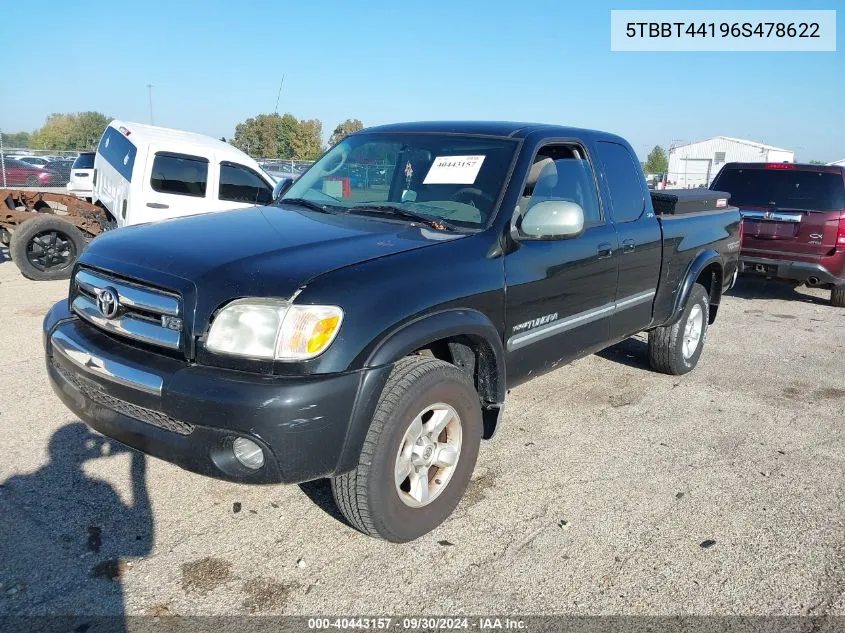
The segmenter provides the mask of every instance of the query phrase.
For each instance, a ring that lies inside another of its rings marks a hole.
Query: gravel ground
[[[50,391],[43,366],[40,323],[47,308],[66,294],[67,282],[34,283],[23,279],[11,262],[0,263],[0,375],[4,386],[0,409],[0,614],[354,614],[358,613],[669,614],[845,614],[845,511],[843,411],[845,398],[845,311],[829,307],[826,293],[745,279],[724,302],[698,369],[683,378],[663,376],[646,369],[643,338],[635,338],[511,391],[503,430],[483,446],[471,489],[453,517],[431,534],[407,546],[391,545],[359,534],[342,523],[331,505],[328,485],[249,487],[204,478],[121,448],[87,431]]]

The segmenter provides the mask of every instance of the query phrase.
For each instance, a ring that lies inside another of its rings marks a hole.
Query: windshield
[[[79,155],[73,163],[73,168],[78,169],[92,169],[94,166],[94,159],[95,155],[92,151],[91,153],[83,153]]]
[[[488,222],[505,182],[517,144],[515,140],[443,134],[398,133],[394,134],[367,133],[350,136],[334,147],[291,186],[282,199],[302,199],[352,212],[359,208],[363,213],[366,207],[393,207],[417,214],[448,221],[452,225],[476,228],[483,226]]]
[[[738,206],[757,206],[810,211],[831,211],[845,209],[845,186],[842,175],[834,172],[791,169],[744,169],[730,168],[724,170],[712,185],[711,189],[724,191],[731,194],[731,204]]]

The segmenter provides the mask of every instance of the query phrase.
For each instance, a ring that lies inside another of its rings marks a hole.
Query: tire
[[[9,231],[5,227],[0,227],[0,244],[8,247],[10,243],[11,235]]]
[[[831,305],[835,307],[845,307],[845,286],[840,286],[838,287],[834,287],[831,291]]]
[[[24,186],[31,187],[37,187],[40,185],[40,181],[38,177],[39,176],[31,175],[26,180],[26,185]]]
[[[83,235],[73,224],[59,217],[47,214],[41,214],[23,222],[12,234],[10,241],[10,256],[25,277],[34,280],[56,280],[69,278],[74,264],[86,245],[86,241]]]
[[[650,367],[656,371],[672,375],[686,374],[696,366],[702,353],[708,329],[709,307],[709,296],[703,285],[694,284],[686,305],[679,320],[671,326],[659,327],[649,332],[648,345]],[[693,338],[696,329],[698,323],[698,335],[694,347],[684,345],[688,334]]]
[[[352,526],[366,534],[399,543],[414,540],[434,529],[449,517],[457,506],[469,483],[477,458],[482,432],[482,417],[479,397],[470,380],[455,366],[433,358],[410,356],[396,362],[381,395],[356,468],[332,479],[331,485],[336,504]],[[419,444],[410,442],[414,428],[426,429],[426,425],[416,426],[415,421],[432,406],[441,407],[425,420],[451,419],[445,430],[437,435],[438,445],[428,454],[428,435]],[[458,415],[457,458],[450,470],[439,470],[436,464],[414,466],[413,459],[436,459],[443,444],[456,444],[453,413]],[[410,469],[409,475],[398,484],[397,470],[401,460],[400,449],[408,456],[406,462]],[[424,489],[433,491],[429,502],[422,504],[412,495]],[[424,474],[415,480],[426,484],[413,488],[414,472]]]

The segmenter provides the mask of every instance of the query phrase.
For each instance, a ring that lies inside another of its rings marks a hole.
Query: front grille
[[[154,346],[174,350],[182,350],[183,340],[182,305],[177,295],[137,283],[124,280],[90,269],[80,269],[75,276],[71,289],[71,305],[74,312],[90,323],[106,332]],[[111,307],[115,310],[103,309]]]
[[[115,397],[107,393],[93,384],[78,378],[73,374],[65,370],[55,359],[51,357],[51,363],[55,370],[66,380],[72,384],[89,399],[100,405],[132,418],[181,435],[188,435],[192,433],[195,427],[191,424],[177,420],[161,412],[136,405]]]

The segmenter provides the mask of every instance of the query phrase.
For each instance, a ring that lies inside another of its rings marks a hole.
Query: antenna
[[[277,99],[275,109],[273,113],[278,114],[278,112],[279,102],[285,77],[283,74],[280,84],[277,96]]]

